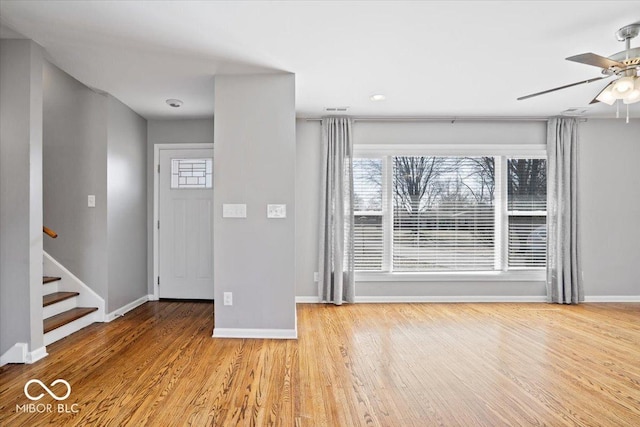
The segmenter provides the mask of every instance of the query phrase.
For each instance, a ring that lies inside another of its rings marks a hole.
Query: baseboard
[[[42,359],[48,355],[44,346],[37,349],[31,352],[28,351],[28,343],[16,343],[0,357],[0,366],[3,366],[9,363],[32,364]]]
[[[235,338],[270,339],[297,339],[297,327],[294,329],[251,329],[229,328],[214,328],[213,335],[214,338]]]
[[[640,302],[640,295],[635,295],[637,296],[632,295],[614,296],[601,296],[585,296],[584,303],[595,302]]]
[[[0,356],[0,366],[3,366],[9,363],[26,363],[27,356],[28,350],[28,343],[17,343]]]
[[[357,296],[355,302],[358,303],[499,303],[503,302],[522,303],[537,303],[546,302],[546,296],[361,296]]]
[[[46,347],[43,346],[31,352],[27,353],[26,359],[25,363],[30,364],[34,363],[49,355],[46,351]]]
[[[125,306],[119,308],[109,313],[105,317],[105,322],[110,322],[114,320],[118,317],[124,316],[128,312],[151,300],[152,295],[146,295],[142,297],[125,305]]]
[[[320,303],[322,302],[318,296],[296,296],[295,300],[296,304],[313,303]]]
[[[529,302],[534,303],[547,302],[546,296],[357,296],[355,302],[358,303],[456,303],[493,302],[497,303],[504,302],[522,303]],[[640,302],[640,295],[627,295],[617,296],[585,296],[584,302]],[[322,303],[319,297],[313,296],[297,296],[295,300],[297,304],[301,304]]]

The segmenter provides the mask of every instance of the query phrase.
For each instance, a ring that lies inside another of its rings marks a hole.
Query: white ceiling
[[[613,35],[618,28],[640,20],[640,1],[532,1],[528,2],[486,1],[411,2],[363,1],[343,2],[297,1],[207,2],[171,1],[1,1],[0,16],[3,24],[44,46],[51,61],[86,85],[108,92],[148,119],[212,117],[215,74],[283,72],[296,73],[296,106],[298,117],[325,115],[325,107],[349,106],[349,114],[375,116],[550,116],[571,108],[589,108],[588,115],[614,117],[616,107],[587,105],[606,83],[597,82],[518,102],[516,97],[601,75],[597,68],[563,60],[569,56],[590,51],[606,57],[625,48]],[[179,98],[185,102],[181,109],[172,109],[164,103],[167,98]],[[377,92],[386,95],[386,101],[372,102],[368,98]],[[632,117],[640,117],[640,103],[632,105]],[[2,30],[2,37],[11,37],[9,28]],[[640,46],[640,37],[632,41],[632,46]]]

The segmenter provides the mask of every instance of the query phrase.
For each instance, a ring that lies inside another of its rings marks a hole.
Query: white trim
[[[547,301],[545,296],[361,296],[356,298],[355,303],[500,303],[504,302],[515,303],[542,303]]]
[[[638,295],[606,296],[595,295],[593,296],[585,296],[584,303],[608,302],[640,302],[640,295]]]
[[[382,170],[382,180],[383,184],[382,205],[383,216],[382,220],[383,234],[383,254],[382,267],[384,271],[391,271],[393,263],[393,252],[394,248],[393,241],[393,227],[394,223],[393,194],[393,163],[388,155],[382,158],[383,169]]]
[[[30,364],[34,363],[48,356],[46,349],[47,348],[43,346],[39,348],[26,354],[26,358],[25,363]]]
[[[297,325],[295,329],[251,329],[229,328],[214,328],[213,335],[214,338],[241,338],[264,339],[297,339]]]
[[[99,308],[95,316],[98,322],[104,321],[106,303],[104,299],[92,289],[83,282],[45,251],[43,251],[43,270],[45,275],[62,277],[58,284],[58,290],[65,291],[72,291],[80,293],[74,298],[78,306],[93,307]]]
[[[170,150],[177,149],[181,150],[198,149],[209,149],[213,150],[215,144],[211,143],[165,143],[161,144],[154,144],[153,175],[153,221],[152,225],[153,235],[153,275],[152,279],[153,295],[149,300],[159,300],[158,280],[159,270],[159,250],[158,246],[159,236],[159,232],[156,225],[159,219],[159,188],[158,169],[160,157],[160,150]]]
[[[508,185],[508,179],[507,160],[505,156],[496,156],[494,159],[494,180],[495,184],[494,193],[495,196],[494,201],[494,224],[495,228],[494,235],[494,268],[502,272],[506,271],[508,266],[508,217],[507,213]]]
[[[355,303],[470,303],[489,302],[537,303],[546,302],[546,296],[356,296]],[[320,304],[325,302],[321,301],[319,297],[305,296],[299,296],[295,298],[297,304],[304,303],[313,303]]]
[[[471,281],[480,282],[501,282],[505,281],[520,282],[546,282],[546,269],[540,269],[538,270],[521,270],[497,271],[475,272],[423,272],[419,273],[405,272],[355,272],[355,282],[467,282]]]
[[[319,296],[296,296],[295,300],[296,304],[307,304],[307,303],[311,304],[316,303],[320,303],[322,302]]]
[[[114,320],[118,317],[123,316],[130,311],[149,301],[152,295],[146,295],[121,307],[109,313],[105,317],[105,322],[110,322]]]
[[[28,343],[16,343],[3,354],[0,357],[0,366],[3,366],[9,363],[25,363],[27,358],[28,348]]]
[[[546,158],[546,144],[540,144],[447,144],[353,144],[354,157],[368,157],[373,155],[386,156],[418,155],[457,156],[461,155],[468,156],[506,156],[511,157],[534,156],[542,156]]]

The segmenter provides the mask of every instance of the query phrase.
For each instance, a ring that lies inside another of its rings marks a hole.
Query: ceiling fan
[[[569,57],[566,60],[599,67],[603,76],[590,79],[562,86],[517,98],[518,100],[522,100],[583,84],[590,83],[615,76],[616,79],[599,92],[590,104],[601,102],[612,105],[618,100],[622,100],[624,104],[632,104],[640,101],[640,47],[631,48],[630,41],[640,33],[640,21],[619,29],[616,33],[617,40],[625,43],[625,50],[614,54],[608,57],[604,57],[593,53],[586,53]]]

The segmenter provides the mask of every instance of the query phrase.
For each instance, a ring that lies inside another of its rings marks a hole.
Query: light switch
[[[88,195],[88,207],[93,208],[95,208],[96,204],[96,202],[95,195]]]
[[[226,306],[231,306],[233,305],[233,301],[232,292],[224,292],[223,295],[223,304]]]
[[[247,218],[246,209],[246,204],[223,204],[223,218]]]
[[[268,204],[267,207],[267,217],[270,218],[286,218],[286,204]]]

